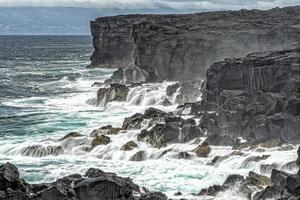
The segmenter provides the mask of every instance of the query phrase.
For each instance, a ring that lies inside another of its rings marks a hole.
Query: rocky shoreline
[[[89,136],[76,132],[72,132],[57,140],[56,146],[31,145],[22,150],[22,155],[39,157],[64,154],[65,146],[79,147],[81,152],[88,153],[99,147],[107,146],[114,142],[113,137],[120,134],[133,134],[134,139],[118,143],[117,151],[134,152],[128,160],[134,163],[147,160],[147,151],[137,148],[142,144],[156,150],[164,149],[157,158],[162,158],[173,150],[170,146],[174,144],[193,144],[194,149],[176,149],[176,159],[189,160],[196,158],[206,159],[205,165],[213,167],[234,156],[241,158],[247,156],[241,167],[269,159],[266,148],[284,152],[296,149],[300,141],[300,48],[292,48],[300,42],[299,6],[265,11],[232,11],[185,15],[168,15],[163,18],[156,15],[140,15],[99,18],[91,23],[95,51],[92,60],[91,67],[107,66],[120,67],[105,83],[95,83],[92,87],[98,87],[97,98],[94,103],[105,107],[111,103],[127,101],[131,89],[147,87],[148,83],[159,82],[167,80],[180,81],[166,86],[166,96],[157,103],[161,106],[179,105],[174,111],[168,112],[152,107],[147,108],[143,113],[137,113],[124,119],[122,126],[116,127],[108,124],[92,131]],[[130,178],[124,178],[112,173],[95,168],[88,169],[84,175],[72,174],[58,179],[51,183],[30,184],[21,178],[17,167],[10,163],[0,165],[0,199],[7,200],[144,200],[169,200],[167,196],[161,192],[151,191],[134,183]],[[256,173],[250,170],[247,176],[232,174],[227,177],[223,184],[209,186],[192,195],[194,199],[205,197],[212,199],[220,193],[232,190],[250,200],[274,199],[279,200],[295,200],[300,198],[300,172],[294,174],[286,173],[285,169],[298,169],[300,165],[300,148],[298,148],[298,159],[283,166],[268,164],[259,167],[271,177]],[[215,155],[210,161],[208,159],[214,148],[219,146],[227,146],[232,149],[229,154]],[[246,56],[239,58],[232,58],[219,61],[229,56]],[[142,100],[143,94],[133,102],[139,104]],[[182,190],[173,195],[182,199]],[[249,156],[250,150],[261,154]],[[204,76],[206,70],[205,82],[201,80]],[[260,51],[274,49],[278,51]],[[259,19],[266,19],[265,24]],[[113,148],[106,151],[116,150]]]
[[[299,96],[300,70],[300,49],[294,49],[284,51],[255,53],[239,59],[229,59],[213,64],[207,72],[207,79],[203,84],[201,90],[203,94],[201,101],[193,103],[191,99],[195,91],[194,83],[181,83],[169,86],[167,94],[171,95],[175,92],[179,97],[189,97],[191,101],[180,106],[173,112],[167,112],[154,108],[147,109],[143,114],[137,113],[125,119],[121,128],[117,128],[110,125],[102,127],[91,132],[89,140],[82,144],[86,144],[83,148],[88,152],[100,145],[107,145],[111,143],[111,136],[133,130],[139,131],[136,137],[137,141],[151,145],[155,149],[164,148],[171,144],[193,142],[198,146],[191,151],[184,151],[178,152],[177,159],[191,159],[195,156],[205,158],[210,154],[213,146],[232,146],[233,150],[231,155],[216,156],[207,164],[213,166],[233,156],[242,156],[249,150],[264,152],[264,148],[276,148],[280,151],[285,151],[295,148],[291,143],[298,144],[299,109],[300,101]],[[21,178],[15,165],[8,163],[0,167],[1,191],[1,199],[89,200],[99,199],[108,200],[168,200],[167,196],[159,192],[152,192],[135,184],[128,178],[123,178],[111,173],[104,172],[99,169],[91,168],[84,175],[74,174],[59,179],[54,183],[28,184]],[[196,194],[190,194],[196,198],[203,196],[211,197],[228,190],[235,190],[247,199],[259,200],[273,198],[278,200],[299,198],[300,178],[299,173],[291,174],[278,170],[276,166],[266,164],[264,170],[271,172],[271,178],[250,171],[247,177],[236,174],[229,175],[222,185],[212,185]],[[114,84],[107,88],[100,88],[98,94],[99,102],[105,102],[104,105],[112,101],[125,101],[130,87],[139,87],[140,85],[126,85]],[[121,151],[131,151],[139,146],[135,141],[129,141],[120,146]],[[266,159],[270,156],[266,155],[249,157],[244,161],[243,166]],[[138,151],[129,159],[136,162],[145,160],[147,152],[143,151]],[[58,140],[61,141],[86,137],[75,132],[69,134]],[[27,147],[23,154],[32,155],[42,150],[37,146]],[[58,147],[39,156],[60,154],[62,150]],[[296,162],[290,163],[292,167],[299,167],[299,157]],[[173,149],[166,149],[159,157],[163,156]],[[180,198],[181,192],[174,194]]]

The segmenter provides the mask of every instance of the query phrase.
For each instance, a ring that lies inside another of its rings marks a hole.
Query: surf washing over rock
[[[299,198],[300,179],[299,175],[300,59],[299,38],[300,17],[299,6],[265,11],[251,10],[216,12],[185,15],[134,15],[99,18],[90,23],[95,50],[90,67],[107,67],[120,69],[85,69],[81,74],[99,72],[99,76],[84,76],[73,82],[62,80],[64,88],[72,88],[73,92],[55,96],[36,103],[49,113],[58,113],[63,116],[70,112],[70,123],[82,116],[89,124],[71,128],[44,136],[33,136],[28,139],[7,137],[7,142],[1,141],[0,158],[3,163],[0,167],[0,199],[91,200],[165,200],[172,199],[191,200],[220,199],[256,200],[271,199],[282,200]],[[24,98],[3,103],[5,106],[24,102]],[[65,101],[71,104],[67,109]],[[26,99],[27,104],[33,99]],[[241,58],[224,58],[230,56]]]

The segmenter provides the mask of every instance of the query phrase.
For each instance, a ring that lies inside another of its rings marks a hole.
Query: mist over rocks
[[[242,57],[252,52],[271,50],[293,49],[300,42],[300,6],[293,6],[295,7],[275,8],[267,11],[253,10],[227,11],[177,15],[126,15],[110,17],[101,17],[91,22],[91,30],[93,37],[94,52],[91,58],[91,63],[90,67],[101,67],[122,68],[112,77],[111,82],[152,82],[168,80],[174,81],[193,80],[199,80],[205,77],[205,73],[211,64],[229,57]]]

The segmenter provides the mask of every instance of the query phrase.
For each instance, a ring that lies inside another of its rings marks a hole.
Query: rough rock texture
[[[274,196],[276,200],[291,199],[299,199],[300,197],[300,179],[299,172],[296,174],[290,174],[286,172],[273,169],[272,171],[271,178],[272,186],[266,188],[255,195],[257,198],[254,199],[261,199],[274,198]],[[300,146],[298,149],[298,158],[296,162],[296,164],[300,157]]]
[[[281,139],[277,143],[285,142],[290,143],[300,143],[300,137],[298,131],[300,128],[300,48],[297,49],[271,52],[265,52],[253,53],[243,58],[233,59],[229,59],[213,64],[207,72],[207,78],[206,83],[203,88],[203,101],[193,104],[191,111],[194,114],[202,115],[200,126],[203,129],[207,130],[210,135],[215,135],[231,137],[238,137],[242,136],[245,139],[259,143],[271,140],[275,141]],[[184,110],[185,105],[179,109]]]
[[[206,69],[216,61],[220,61],[228,57],[241,57],[251,52],[260,51],[286,49],[294,47],[300,40],[300,6],[295,7],[275,8],[267,11],[253,10],[227,11],[201,13],[181,15],[133,15],[109,17],[101,17],[91,22],[91,30],[93,37],[93,43],[95,50],[91,58],[91,67],[102,67],[125,68],[117,73],[113,76],[113,82],[125,81],[126,82],[137,82],[167,80],[197,80],[204,77]]]
[[[100,88],[97,93],[97,105],[105,105],[110,102],[115,101],[126,101],[127,96],[129,91],[129,89],[127,86],[119,84],[111,84],[110,87],[106,88]]]
[[[120,177],[113,173],[108,173],[96,168],[90,168],[83,177],[79,174],[74,174],[64,177],[58,179],[54,182],[50,183],[32,184],[33,185],[27,183],[21,178],[17,167],[9,163],[0,166],[0,199],[7,200],[168,200],[167,196],[159,192],[150,192],[145,188],[145,192],[140,192],[140,187],[133,182],[130,178],[126,178]]]

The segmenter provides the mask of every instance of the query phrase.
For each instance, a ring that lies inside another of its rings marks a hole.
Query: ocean
[[[166,95],[166,88],[171,82],[148,84],[130,89],[126,102],[113,102],[103,106],[95,106],[97,87],[91,87],[94,82],[102,82],[109,77],[115,69],[86,69],[93,49],[90,36],[0,36],[0,163],[10,162],[16,165],[24,179],[30,183],[49,182],[53,181],[60,177],[76,173],[84,173],[89,167],[97,167],[108,172],[114,172],[121,176],[131,177],[136,183],[149,189],[164,192],[170,197],[196,199],[189,193],[198,193],[203,188],[216,184],[222,184],[228,175],[237,173],[246,176],[250,170],[270,176],[270,170],[265,170],[269,166],[284,169],[291,172],[295,172],[296,168],[288,168],[288,163],[296,159],[296,147],[286,151],[280,151],[277,147],[260,151],[253,151],[247,150],[243,156],[233,155],[213,166],[207,164],[216,156],[224,156],[233,153],[232,147],[214,147],[208,158],[199,158],[193,155],[191,159],[186,160],[177,158],[178,152],[186,151],[191,152],[198,145],[194,141],[183,144],[171,144],[161,149],[157,149],[146,143],[137,141],[136,137],[140,130],[125,131],[111,136],[112,142],[107,145],[99,145],[90,152],[84,150],[91,142],[90,134],[93,129],[106,125],[121,126],[124,118],[137,112],[141,112],[150,107],[155,107],[167,111],[173,111],[178,105],[164,107],[159,104]],[[247,199],[233,189],[219,195],[215,199],[230,199],[233,195],[238,199]],[[139,145],[136,150],[125,152],[120,150],[121,146],[132,139]],[[146,153],[147,160],[140,162],[129,161],[133,154],[143,149]],[[76,131],[87,137],[73,138],[63,141],[59,139],[67,134]],[[270,155],[267,159],[256,162],[247,162],[248,157]],[[183,196],[175,197],[173,193],[182,192]],[[170,150],[164,156],[160,156],[165,150]]]

